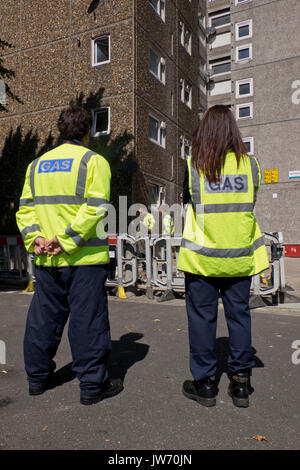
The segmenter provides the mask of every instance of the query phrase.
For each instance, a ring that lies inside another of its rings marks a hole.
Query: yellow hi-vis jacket
[[[191,158],[188,159],[189,181],[189,187],[192,203],[188,207],[182,242],[178,259],[178,269],[200,275],[215,277],[231,277],[252,276],[268,268],[269,264],[268,257],[262,234],[253,213],[257,193],[261,180],[261,173],[257,158],[244,155],[238,168],[235,153],[227,152],[220,183],[214,184],[207,181],[203,174],[198,172],[191,164]]]
[[[108,263],[109,259],[108,239],[101,222],[106,213],[105,206],[101,209],[101,205],[108,204],[110,197],[110,185],[111,175],[109,163],[101,156],[89,150],[83,146],[70,143],[65,143],[36,159],[28,166],[18,211],[16,215],[17,223],[28,252],[32,253],[34,247],[33,242],[39,236],[43,237],[48,241],[56,236],[64,251],[58,255],[52,256],[47,255],[35,256],[35,264],[45,266],[89,265]]]
[[[155,221],[154,217],[151,213],[147,213],[142,222],[143,225],[149,230],[153,230],[153,229],[155,225]]]
[[[165,235],[169,235],[174,233],[174,222],[172,217],[168,214],[167,214],[163,217],[162,224],[162,234]]]

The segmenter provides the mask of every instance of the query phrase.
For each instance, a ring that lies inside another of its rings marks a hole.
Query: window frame
[[[230,64],[230,70],[226,72],[213,73],[213,76],[216,76],[230,74],[232,73],[231,66],[231,62],[232,64],[231,58],[224,60],[219,60],[221,61],[213,64],[209,63],[209,70],[210,68],[213,72],[213,66],[217,65]],[[218,59],[218,58],[212,60],[216,61],[220,59],[222,59],[222,56],[221,58]]]
[[[254,155],[254,138],[252,137],[243,137],[242,139],[244,143],[245,143],[249,142],[250,144],[250,151],[246,154],[250,155]]]
[[[225,16],[229,15],[230,17],[230,18],[229,22],[218,26],[214,26],[215,29],[218,29],[231,25],[231,12],[229,8],[228,12],[224,13],[222,13],[214,15],[215,14],[209,15],[209,27],[212,27],[212,19],[219,18],[223,16]]]
[[[191,83],[186,81],[185,79],[181,78],[179,82],[179,88],[180,94],[179,92],[180,97],[180,101],[184,104],[190,109],[192,109],[192,91],[193,87]],[[189,101],[187,102],[185,98],[185,94],[188,87],[189,89]]]
[[[240,0],[235,0],[235,6],[236,6],[248,3],[252,1],[253,0],[244,0],[238,1]]]
[[[192,147],[191,141],[183,135],[182,134],[179,138],[179,154],[181,159],[186,161],[191,155]],[[185,151],[188,146],[189,148],[189,154],[187,157]]]
[[[150,1],[149,2],[150,5],[157,14],[161,19],[164,23],[166,20],[166,0],[158,0],[159,10],[156,9]],[[161,2],[163,1],[164,6],[163,10],[163,14],[161,14]]]
[[[253,117],[253,102],[246,102],[248,103],[244,103],[238,104],[236,106],[236,120],[241,120],[252,119]],[[250,115],[249,116],[245,116],[241,117],[239,115],[239,110],[244,107],[249,107],[250,111]]]
[[[100,66],[98,65],[103,65],[107,64],[111,62],[111,38],[110,34],[104,34],[100,36],[98,36],[92,39],[92,66],[95,67]],[[107,60],[100,62],[95,62],[96,55],[95,50],[96,42],[103,38],[108,38],[108,48],[109,56],[108,60]]]
[[[93,110],[92,109],[93,120],[93,124],[91,132],[91,137],[100,137],[110,135],[111,131],[111,112],[110,105],[106,105],[108,106],[102,106]],[[96,132],[96,113],[104,109],[108,109],[108,126],[107,131],[103,132]]]
[[[252,19],[250,19],[236,23],[235,24],[235,40],[238,41],[244,40],[247,39],[252,38],[253,31],[252,30]],[[248,24],[249,26],[249,35],[245,36],[239,37],[238,33],[239,31],[239,27],[247,26]]]
[[[252,44],[250,43],[242,45],[236,47],[236,54],[235,61],[236,63],[245,62],[252,60]],[[239,51],[243,49],[247,49],[248,48],[249,50],[249,57],[241,59],[239,59]]]
[[[236,99],[239,99],[253,96],[253,78],[249,78],[245,79],[237,80],[235,83],[235,91],[236,91],[235,95]],[[239,86],[248,83],[250,84],[250,92],[246,94],[242,94],[242,96],[239,92]]]
[[[166,121],[161,120],[153,115],[154,114],[149,113],[148,116],[148,139],[153,143],[154,143],[164,149],[166,149],[166,127],[164,130],[162,127],[162,123]],[[150,137],[149,132],[149,128],[150,118],[151,118],[159,123],[159,139],[160,141],[162,137],[162,143]]]
[[[179,20],[179,36],[180,44],[186,51],[191,57],[192,54],[192,36],[193,34],[191,30],[187,27],[183,21]],[[185,38],[187,31],[189,34],[189,41],[188,46],[187,48],[185,42]]]
[[[151,44],[149,47],[148,64],[148,69],[151,74],[164,85],[166,85],[166,59],[154,48],[153,48]],[[155,74],[155,72],[150,69],[150,54],[151,52],[155,54],[159,59],[159,76]],[[163,76],[162,75],[162,60],[164,61],[164,69]]]

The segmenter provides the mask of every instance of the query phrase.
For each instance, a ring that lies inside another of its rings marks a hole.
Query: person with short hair
[[[192,149],[192,157],[188,159],[186,176],[183,191],[183,204],[189,203],[181,246],[178,259],[178,269],[185,272],[186,298],[189,331],[190,353],[190,367],[194,380],[186,380],[183,385],[183,395],[205,406],[212,406],[216,405],[217,387],[215,378],[216,370],[216,357],[215,352],[217,317],[219,293],[222,297],[229,334],[230,354],[228,360],[228,370],[230,382],[228,391],[236,407],[249,407],[249,380],[254,363],[251,333],[251,319],[249,305],[251,277],[268,268],[269,262],[263,237],[253,212],[261,179],[261,170],[256,157],[248,155],[232,112],[226,106],[216,105],[208,110],[194,133]]]
[[[73,369],[80,383],[80,402],[85,405],[96,403],[105,398],[118,394],[124,388],[120,381],[111,381],[108,374],[107,363],[111,349],[110,328],[105,284],[107,276],[109,259],[108,239],[101,221],[106,213],[104,205],[109,202],[111,174],[109,165],[106,159],[87,148],[93,120],[90,112],[76,105],[72,105],[63,110],[58,120],[58,127],[62,140],[61,144],[33,161],[28,167],[16,219],[27,251],[34,254],[36,286],[33,298],[28,312],[24,342],[24,357],[30,395],[38,395],[45,392],[53,384],[55,365],[54,359],[67,321],[69,319],[68,335],[73,359]]]

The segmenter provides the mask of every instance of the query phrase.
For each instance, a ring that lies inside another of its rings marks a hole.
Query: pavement
[[[23,362],[22,344],[27,311],[32,295],[16,289],[3,289],[0,293],[0,339],[6,343],[6,364],[0,364],[0,450],[105,450],[113,456],[116,451],[130,450],[133,454],[141,450],[161,451],[214,450],[298,450],[300,446],[300,349],[300,313],[300,296],[298,304],[297,297],[300,284],[298,277],[300,260],[289,263],[287,282],[296,301],[275,307],[265,307],[252,310],[252,328],[255,365],[251,382],[254,392],[251,396],[249,409],[236,408],[227,394],[228,380],[226,373],[226,361],[228,354],[228,333],[223,311],[220,304],[216,347],[219,388],[216,407],[206,408],[182,395],[182,381],[190,379],[187,322],[184,300],[177,299],[167,302],[158,302],[142,296],[123,300],[109,296],[109,308],[113,349],[109,365],[111,377],[123,377],[124,390],[117,396],[91,406],[84,406],[79,403],[79,386],[71,368],[72,362],[66,327],[56,359],[57,367],[56,377],[58,385],[40,396],[29,396]]]

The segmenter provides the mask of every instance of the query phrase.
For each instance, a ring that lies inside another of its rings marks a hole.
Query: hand
[[[34,241],[34,251],[35,255],[39,256],[40,255],[45,253],[45,249],[46,245],[47,242],[45,238],[41,237],[37,237]]]
[[[49,255],[55,255],[60,254],[63,250],[56,237],[55,237],[46,243],[45,252]]]

